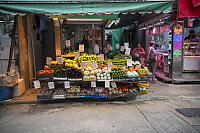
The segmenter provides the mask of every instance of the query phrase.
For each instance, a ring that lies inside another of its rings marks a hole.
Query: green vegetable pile
[[[57,69],[59,70],[55,70],[53,76],[55,77],[66,78],[67,76],[67,71],[64,69]]]
[[[121,69],[122,68],[112,68],[111,71],[111,78],[114,79],[123,79],[127,78],[127,72],[126,71]]]

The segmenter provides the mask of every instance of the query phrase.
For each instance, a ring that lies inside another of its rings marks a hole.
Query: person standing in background
[[[138,41],[138,43],[137,47],[133,49],[132,53],[133,59],[134,61],[138,60],[136,61],[140,61],[142,67],[144,67],[145,63],[145,52],[144,48],[142,48],[140,43]]]
[[[150,47],[148,49],[148,55],[147,59],[149,62],[149,69],[152,73],[153,79],[155,79],[156,73],[156,69],[157,65],[156,58],[157,54],[154,48],[155,46],[155,44],[154,43],[150,43]]]

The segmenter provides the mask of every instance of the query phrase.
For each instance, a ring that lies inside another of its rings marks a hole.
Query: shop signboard
[[[183,34],[183,26],[179,25],[175,25],[173,31],[174,29],[173,40],[173,60],[182,60],[182,48]]]

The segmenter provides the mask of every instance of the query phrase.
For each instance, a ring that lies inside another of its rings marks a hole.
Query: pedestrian
[[[155,79],[156,74],[157,60],[156,58],[157,56],[156,50],[154,49],[155,45],[154,43],[150,43],[150,47],[148,49],[148,53],[147,60],[149,64],[149,68],[150,72],[152,72],[153,79]]]
[[[133,49],[132,54],[133,60],[136,61],[140,61],[142,67],[144,67],[145,61],[145,52],[144,48],[141,47],[141,43],[138,42],[137,45],[137,47]]]

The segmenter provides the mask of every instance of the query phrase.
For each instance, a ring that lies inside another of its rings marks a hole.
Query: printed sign
[[[116,49],[119,49],[119,43],[116,43],[116,47],[115,45]]]
[[[54,83],[55,82],[48,82],[48,85],[49,89],[54,89],[55,88]]]
[[[66,47],[70,47],[71,45],[70,40],[66,40],[65,43],[66,43]]]
[[[75,58],[79,59],[78,58],[80,57],[80,53],[78,52],[75,53]]]
[[[121,46],[120,51],[124,51],[124,46]]]
[[[84,52],[84,44],[79,44],[79,52]]]
[[[61,57],[57,57],[58,63],[59,64],[63,64],[63,58]]]
[[[96,87],[96,81],[91,81],[91,87]]]
[[[47,65],[51,65],[52,58],[48,57],[46,57],[46,63]]]
[[[99,61],[104,61],[104,54],[99,54],[98,57],[99,57]]]
[[[34,88],[37,89],[41,88],[40,82],[41,81],[37,80],[35,81],[34,82]]]
[[[131,59],[127,59],[127,66],[132,66],[132,60]]]
[[[115,82],[111,82],[112,89],[113,88],[117,88],[117,86]]]
[[[110,88],[110,81],[105,81],[105,88]]]
[[[108,62],[108,68],[112,68],[112,62]]]
[[[130,55],[130,48],[127,48],[125,52],[126,55]]]
[[[86,68],[86,62],[81,62],[81,68],[84,69]]]
[[[92,62],[92,68],[98,68],[98,67],[96,62]]]
[[[64,84],[65,89],[70,88],[70,82],[69,81],[65,81]]]

